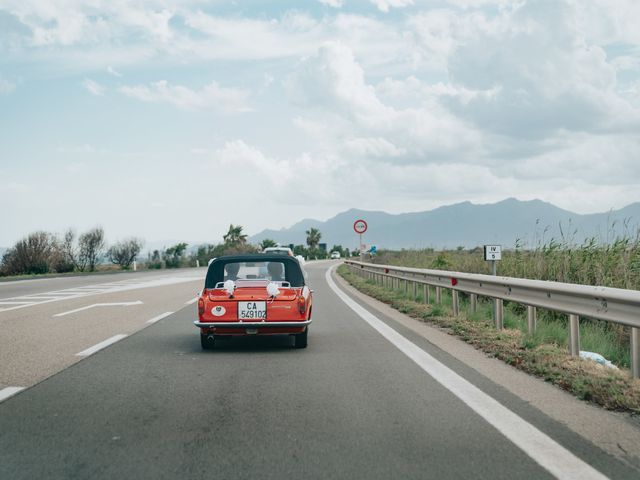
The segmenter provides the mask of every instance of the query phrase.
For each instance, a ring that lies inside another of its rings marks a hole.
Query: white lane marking
[[[119,341],[127,336],[123,334],[118,334],[83,351],[76,354],[76,356],[88,356],[93,354],[106,347]]]
[[[361,306],[339,289],[331,277],[332,267],[326,271],[326,281],[337,296],[371,326],[443,386],[451,392],[512,442],[542,467],[559,479],[593,479],[602,480],[608,478],[599,472],[532,425],[521,418],[494,399],[463,378],[404,337]]]
[[[151,288],[204,280],[202,276],[186,276],[182,277],[174,276],[162,276],[149,279],[141,279],[133,283],[136,279],[131,279],[132,283],[125,285],[113,285],[109,283],[83,287],[75,287],[65,290],[55,290],[56,298],[52,298],[29,303],[23,302],[18,305],[0,309],[0,313],[29,307],[37,305],[104,293],[122,292],[144,288]],[[46,296],[49,292],[44,293],[15,297],[3,298],[2,300],[10,301],[18,299],[29,299]],[[66,292],[70,295],[65,297],[61,294]],[[29,280],[32,281],[41,281],[39,280]]]
[[[24,301],[0,301],[0,305],[23,305],[27,304],[36,303],[38,302]]]
[[[22,300],[26,301],[37,300],[49,300],[54,298],[57,296],[43,295],[45,294],[41,295],[28,295],[16,297],[12,297],[10,300],[22,301]]]
[[[114,306],[125,306],[140,305],[144,302],[137,300],[139,301],[130,302],[108,303],[99,303],[90,305],[69,311],[53,315],[53,317],[59,317],[78,312],[90,309],[95,307]]]
[[[1,390],[0,391],[0,402],[1,402],[21,391],[25,389],[25,387],[7,387]]]
[[[195,303],[198,299],[198,297],[196,297],[192,299],[186,302],[185,301],[185,305],[190,305]]]
[[[175,312],[166,312],[162,314],[155,317],[151,319],[146,321],[146,323],[150,323],[148,324],[154,323],[160,320],[169,316]]]

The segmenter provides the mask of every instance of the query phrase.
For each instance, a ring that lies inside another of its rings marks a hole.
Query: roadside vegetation
[[[26,278],[39,275],[79,274],[94,272],[109,272],[133,269],[134,263],[137,269],[165,269],[206,266],[209,260],[218,256],[248,253],[257,253],[268,247],[279,246],[273,239],[265,239],[260,244],[254,245],[248,242],[242,226],[231,224],[221,243],[205,243],[189,249],[189,245],[183,242],[163,248],[147,252],[146,256],[141,254],[144,243],[143,239],[132,237],[118,241],[110,246],[106,244],[104,230],[98,226],[78,235],[73,229],[69,229],[60,236],[44,231],[32,232],[6,251],[0,260],[0,277],[11,278]],[[331,251],[339,251],[342,257],[350,255],[350,251],[337,244],[328,250],[326,244],[320,243],[322,235],[318,229],[312,228],[306,232],[307,245],[293,245],[294,254],[309,259],[327,259]]]
[[[640,412],[640,381],[631,379],[628,371],[630,359],[630,328],[612,323],[580,318],[581,350],[599,353],[621,369],[606,368],[592,361],[573,358],[567,354],[568,323],[565,315],[539,309],[535,334],[528,334],[525,306],[505,301],[504,331],[499,332],[493,327],[491,301],[479,299],[477,313],[468,312],[467,297],[460,293],[461,315],[454,318],[451,313],[451,299],[448,290],[442,290],[442,304],[425,305],[420,295],[416,301],[404,291],[390,291],[352,274],[344,267],[338,271],[357,288],[407,314],[447,329],[478,348],[518,368],[541,377],[586,400],[591,400],[609,409]],[[595,239],[591,239],[578,246],[566,241],[553,240],[528,251],[518,244],[511,250],[503,251],[502,261],[498,263],[498,275],[629,289],[640,289],[640,240],[637,236],[617,239],[609,243],[600,243]],[[478,273],[489,273],[489,264],[483,260],[482,249],[466,250],[460,248],[446,251],[422,250],[380,251],[379,255],[370,260],[377,264]]]
[[[0,264],[0,276],[28,276],[44,274],[60,274],[78,272],[94,272],[98,270],[113,270],[113,267],[103,265],[106,259],[123,269],[128,269],[139,253],[144,242],[140,239],[130,238],[116,243],[107,250],[103,229],[98,226],[78,235],[71,229],[67,230],[61,237],[48,232],[40,231],[31,233],[7,250],[2,257]]]
[[[610,242],[601,242],[595,237],[586,240],[581,244],[574,244],[568,239],[553,239],[530,250],[518,241],[513,249],[502,250],[502,259],[497,266],[497,275],[513,277],[554,281],[587,285],[595,285],[627,289],[640,289],[640,232],[634,236],[619,237]],[[379,250],[374,263],[475,273],[490,273],[489,263],[483,260],[483,253],[480,247],[471,250],[459,249],[436,251],[432,249],[391,251]]]
[[[559,322],[544,323],[539,321],[535,335],[527,334],[526,318],[509,306],[505,311],[505,327],[503,331],[496,330],[493,323],[490,302],[479,302],[477,312],[471,315],[466,299],[461,298],[460,316],[452,316],[450,295],[443,288],[441,304],[426,303],[420,294],[414,302],[413,295],[401,290],[386,289],[370,280],[366,280],[350,272],[345,265],[338,267],[338,273],[357,289],[420,321],[432,324],[445,330],[486,353],[530,374],[538,376],[586,401],[591,401],[611,410],[640,413],[640,380],[632,379],[628,370],[607,368],[593,361],[568,356],[567,348],[568,329]],[[581,340],[584,349],[597,350],[602,344],[609,344],[606,338],[608,334],[601,326],[581,326]]]

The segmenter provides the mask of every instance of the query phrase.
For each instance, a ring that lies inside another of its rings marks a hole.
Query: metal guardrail
[[[388,287],[400,288],[403,281],[406,292],[412,286],[414,299],[416,299],[418,284],[423,287],[423,300],[429,304],[430,291],[429,286],[435,287],[436,303],[440,303],[442,288],[452,289],[452,309],[455,316],[460,312],[458,292],[470,294],[470,304],[472,311],[476,310],[478,295],[494,299],[496,304],[495,322],[497,328],[503,328],[503,301],[511,301],[526,305],[528,309],[528,323],[530,332],[535,331],[536,315],[536,307],[568,314],[570,327],[569,350],[571,355],[579,355],[580,348],[579,331],[579,316],[613,322],[631,327],[631,365],[632,375],[636,378],[640,378],[640,291],[596,286],[591,286],[545,281],[437,270],[421,269],[375,264],[346,260],[345,264],[358,274]]]

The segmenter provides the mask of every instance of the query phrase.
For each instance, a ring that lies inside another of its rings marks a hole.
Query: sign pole
[[[363,249],[362,236],[366,231],[368,227],[366,221],[362,220],[363,219],[359,219],[354,222],[353,227],[354,231],[359,235],[359,255],[362,262],[363,256]]]
[[[490,262],[491,274],[495,277],[497,274],[497,261],[501,260],[501,245],[484,245],[484,260]],[[502,329],[502,321],[503,313],[501,300],[500,303],[500,307],[498,305],[499,299],[494,298],[492,302],[493,306],[492,310],[494,323],[498,329]],[[497,309],[500,308],[500,313]]]
[[[493,313],[493,317],[494,323],[496,322],[497,308],[497,299],[494,298],[492,303],[493,303],[492,307]],[[490,261],[491,265],[491,271],[493,276],[497,276],[497,263],[494,259]]]

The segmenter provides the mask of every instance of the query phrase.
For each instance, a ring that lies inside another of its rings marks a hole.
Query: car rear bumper
[[[194,325],[199,328],[262,328],[280,328],[287,327],[296,328],[308,326],[312,321],[311,319],[304,321],[293,321],[271,322],[266,321],[260,322],[207,322],[193,321]]]

